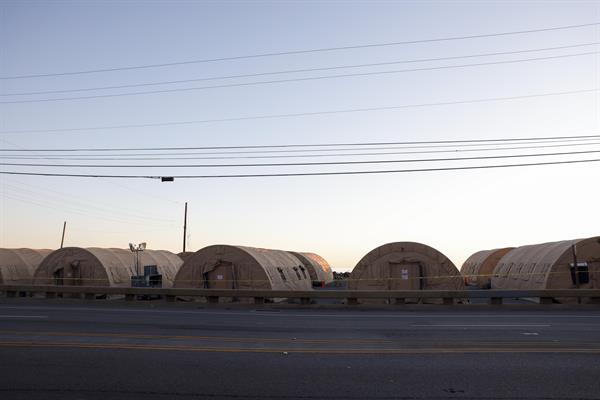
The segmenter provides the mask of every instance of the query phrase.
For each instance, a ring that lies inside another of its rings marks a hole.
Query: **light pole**
[[[135,266],[136,276],[140,276],[139,265],[139,253],[145,250],[146,248],[146,242],[143,242],[136,245],[129,243],[129,247],[131,251],[135,253]]]

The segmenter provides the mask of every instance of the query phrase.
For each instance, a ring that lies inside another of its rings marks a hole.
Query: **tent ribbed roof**
[[[53,251],[46,249],[32,249],[24,248],[12,249],[0,248],[0,283],[7,284],[31,284],[35,270],[45,257]]]
[[[312,280],[327,283],[333,281],[333,273],[331,268],[328,262],[324,258],[317,254],[309,252],[290,252],[301,261],[303,262],[304,266],[309,268]]]
[[[244,278],[233,277],[239,283],[248,288],[266,288],[286,290],[311,289],[311,282],[308,276],[304,279],[299,267],[304,264],[296,257],[287,251],[243,246],[219,244],[208,246],[187,257],[175,280],[175,287],[194,287],[202,284],[202,275],[206,272],[212,270],[215,264],[222,262],[228,262],[235,265],[235,274]]]
[[[348,289],[358,289],[362,284],[361,280],[366,280],[387,279],[387,276],[378,276],[382,271],[374,271],[372,266],[384,260],[397,261],[405,260],[422,263],[424,280],[425,285],[424,289],[464,289],[464,283],[459,271],[453,263],[442,253],[434,248],[424,244],[415,242],[395,242],[380,246],[372,250],[361,259],[352,271],[348,285]]]
[[[282,281],[277,268],[293,269],[303,264],[297,257],[286,251],[273,249],[267,249],[242,246],[232,246],[248,254],[257,261],[267,274],[271,283],[272,289],[294,289],[297,285],[290,286],[293,280]],[[311,288],[310,284],[304,284],[305,288]]]
[[[129,282],[131,276],[136,274],[133,254],[130,250],[114,248],[87,248],[85,250],[94,255],[107,270],[111,284]],[[167,286],[171,286],[174,277],[182,263],[181,259],[176,255],[167,251],[161,250],[145,250],[140,253],[140,273],[143,274],[143,266],[148,265],[156,265],[163,276],[163,284],[167,283]]]
[[[549,279],[557,280],[561,279],[565,282],[570,282],[569,265],[572,261],[572,248],[574,244],[583,257],[600,258],[600,236],[591,238],[568,240],[523,246],[513,249],[502,258],[494,271],[492,282],[492,288],[544,288],[548,283]],[[581,257],[579,261],[586,261]]]
[[[510,248],[504,248],[488,250],[482,250],[471,255],[463,264],[460,271],[463,276],[467,279],[470,284],[476,284],[483,288],[489,288],[492,274],[502,257],[514,248],[508,247]]]
[[[105,272],[104,277],[95,276],[83,278],[91,281],[87,284],[93,284],[108,280],[109,286],[130,286],[131,276],[136,274],[135,267],[134,255],[130,250],[114,248],[87,248],[67,247],[51,253],[36,271],[35,278],[45,280],[49,279],[48,270],[55,266],[46,264],[63,264],[63,258],[88,260]],[[181,259],[175,254],[162,250],[145,250],[139,253],[140,261],[140,273],[143,274],[143,266],[148,265],[156,265],[163,276],[163,286],[170,287],[174,277],[182,263]]]
[[[256,260],[264,267],[276,267],[282,265],[288,265],[297,266],[301,264],[297,258],[285,251],[272,249],[268,249],[240,246],[233,246],[247,253]]]

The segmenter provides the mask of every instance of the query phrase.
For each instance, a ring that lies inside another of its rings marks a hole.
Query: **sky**
[[[114,149],[103,155],[154,153],[143,148],[487,140],[600,135],[600,1],[422,1],[410,2],[344,1],[314,2],[202,1],[46,2],[5,0],[0,3],[0,159],[0,172],[168,176],[390,170],[599,159],[600,137],[556,142],[561,146],[521,150],[483,151],[491,146],[434,147],[447,153],[360,156],[355,153],[377,146],[338,146],[329,152],[317,147],[298,152],[242,153],[253,149],[177,151],[190,160],[91,160],[91,151],[68,153],[85,160],[34,159],[60,154],[36,149]],[[188,251],[214,244],[229,244],[320,253],[338,271],[350,271],[367,252],[388,242],[409,241],[426,243],[448,256],[458,268],[475,251],[600,235],[600,162],[525,167],[404,173],[242,178],[177,179],[170,183],[154,179],[50,177],[0,174],[0,247],[59,248],[64,220],[67,224],[65,246],[126,248],[129,243],[147,242],[149,248],[182,251],[184,203],[188,202]],[[183,164],[215,164],[365,161],[575,152],[590,153],[507,159],[344,165],[233,167],[171,167]],[[52,167],[13,166],[4,163],[160,165],[140,168]],[[376,151],[407,152],[407,146],[397,146]],[[305,155],[301,157],[246,158],[275,155]],[[96,88],[145,84],[137,87],[88,90]],[[528,31],[569,26],[579,27],[522,33]],[[424,151],[423,145],[413,145],[410,151]]]

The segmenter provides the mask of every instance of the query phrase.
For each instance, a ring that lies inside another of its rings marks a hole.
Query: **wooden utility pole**
[[[66,227],[66,221],[64,221],[62,235],[60,247],[62,249],[64,244],[64,240]]]
[[[186,241],[187,223],[187,202],[185,202],[184,220],[183,233],[183,251],[185,254],[186,248]]]

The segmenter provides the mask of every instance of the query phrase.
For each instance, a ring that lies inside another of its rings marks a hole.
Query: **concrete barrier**
[[[44,294],[46,298],[56,298],[59,294],[66,295],[70,298],[94,299],[104,296],[124,296],[126,300],[134,300],[138,298],[154,298],[159,297],[172,302],[178,297],[204,298],[208,303],[217,303],[221,297],[230,298],[249,298],[260,304],[264,303],[267,298],[279,298],[298,299],[301,304],[311,304],[312,299],[335,299],[344,300],[347,305],[351,306],[359,303],[358,299],[390,299],[390,304],[404,305],[407,299],[441,299],[444,304],[450,305],[462,300],[477,299],[488,299],[489,304],[500,305],[507,298],[538,298],[541,304],[551,304],[555,298],[566,298],[589,299],[590,303],[600,304],[600,289],[563,289],[541,290],[482,290],[478,291],[464,290],[414,290],[392,291],[342,290],[297,290],[293,291],[283,290],[248,290],[226,289],[142,288],[114,287],[70,286],[38,285],[0,285],[0,292],[7,297],[15,297],[19,294],[24,295]]]

